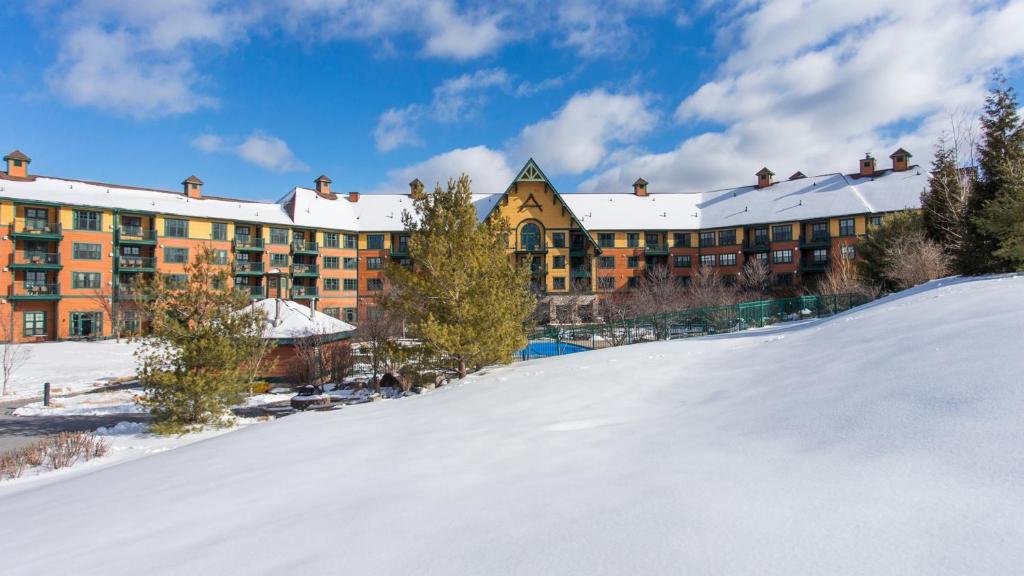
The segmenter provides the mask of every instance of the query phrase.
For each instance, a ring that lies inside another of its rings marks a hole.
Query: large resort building
[[[135,308],[137,281],[151,274],[183,276],[185,266],[204,245],[214,249],[218,264],[231,267],[235,286],[257,299],[277,297],[294,300],[355,325],[384,290],[384,267],[389,258],[408,262],[408,238],[402,226],[402,213],[412,209],[414,195],[425,193],[419,180],[412,181],[409,194],[337,194],[326,176],[317,177],[313,188],[296,187],[273,204],[205,195],[202,181],[193,175],[184,181],[182,191],[164,191],[32,174],[29,157],[17,150],[4,157],[7,172],[0,172],[0,224],[5,230],[0,249],[5,268],[0,278],[0,316],[19,341],[106,337],[112,334],[111,314],[129,331],[140,328]],[[503,193],[473,195],[479,218],[507,217],[510,256],[530,264],[534,287],[550,305],[553,321],[559,320],[560,303],[586,304],[638,285],[646,270],[661,265],[684,283],[701,267],[711,267],[724,277],[736,277],[751,258],[766,262],[780,288],[812,285],[838,258],[855,259],[857,240],[888,213],[917,208],[928,176],[910,162],[911,155],[901,148],[891,155],[891,168],[879,169],[871,156],[859,160],[857,172],[805,176],[799,172],[778,183],[767,167],[756,173],[756,185],[699,193],[661,192],[639,177],[631,192],[560,194],[531,159]]]

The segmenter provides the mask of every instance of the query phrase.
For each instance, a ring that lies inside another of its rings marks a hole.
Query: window
[[[615,233],[598,233],[598,242],[600,247],[605,248],[610,248],[614,247],[615,243]]]
[[[188,282],[188,275],[184,274],[165,274],[164,279],[168,287],[173,288],[180,288],[185,286]]]
[[[25,271],[25,279],[24,283],[26,287],[33,285],[42,285],[44,286],[50,284],[50,283],[47,277],[47,273],[42,271]]]
[[[639,247],[639,242],[640,234],[635,232],[627,233],[627,247],[631,248],[635,248]]]
[[[357,268],[357,258],[353,257],[343,257],[343,268],[347,270],[352,270]]]
[[[768,228],[756,228],[754,231],[754,235],[753,244],[759,246],[765,246],[769,244]]]
[[[716,261],[716,257],[712,254],[713,255],[701,255],[700,259],[700,263],[702,267],[711,267],[715,266]]]
[[[718,241],[719,245],[724,246],[730,246],[736,244],[736,232],[733,228],[733,230],[723,230],[718,233]]]
[[[691,239],[689,233],[673,233],[673,243],[674,247],[691,247]]]
[[[325,269],[340,269],[340,258],[336,256],[324,256],[323,261],[323,265]]]
[[[597,278],[598,290],[613,290],[615,287],[615,281],[614,277],[610,276],[600,276]]]
[[[659,247],[661,243],[659,234],[654,233],[646,233],[645,236],[645,246],[648,247],[655,248]]]
[[[566,277],[560,276],[553,276],[552,279],[552,286],[554,290],[566,290]]]
[[[343,287],[345,291],[356,291],[358,288],[357,283],[357,279],[351,278],[343,279]]]
[[[787,249],[785,250],[777,250],[773,251],[772,256],[772,262],[778,264],[789,263],[793,263],[793,254],[792,250]]]
[[[367,236],[367,249],[376,250],[384,249],[384,236],[380,234],[371,234]]]
[[[792,241],[792,225],[778,225],[772,227],[772,237],[774,242],[787,241]]]
[[[828,249],[815,249],[812,254],[812,259],[814,264],[825,264],[828,260]]]
[[[280,228],[270,228],[270,244],[289,244],[288,235],[288,230]]]
[[[103,316],[101,312],[74,312],[70,313],[71,337],[93,337],[102,335],[102,318]]]
[[[336,319],[340,318],[340,314],[341,312],[340,308],[336,307],[328,307],[323,309],[324,314]]]
[[[182,264],[187,263],[189,258],[188,255],[189,252],[187,248],[182,248],[164,247],[164,262],[169,263],[177,263]]]
[[[343,308],[343,317],[344,321],[349,322],[355,322],[357,318],[357,313],[356,308]]]
[[[101,215],[99,212],[80,210],[73,210],[73,227],[77,230],[101,231]]]
[[[852,218],[844,218],[839,220],[839,232],[840,236],[855,236],[855,220]]]
[[[32,312],[24,312],[23,317],[23,335],[27,337],[38,336],[47,336],[46,317],[45,311],[34,311]]]
[[[610,269],[615,267],[615,258],[612,256],[599,256],[598,259],[598,268]]]
[[[324,248],[339,248],[340,242],[339,233],[325,232],[324,235]]]
[[[640,282],[640,278],[635,276],[627,278],[627,287],[630,289],[635,289],[639,287]]]
[[[369,270],[378,270],[383,269],[383,259],[380,257],[368,257],[366,260],[366,268]]]
[[[565,269],[566,263],[565,256],[554,256],[553,260],[552,269]]]
[[[350,235],[346,234],[348,235],[344,235],[344,248],[349,249],[357,249],[357,235]]]
[[[639,256],[627,256],[627,268],[639,268]]]
[[[715,232],[701,232],[699,236],[699,246],[704,247],[715,246],[716,238]]]
[[[852,245],[843,245],[840,247],[840,251],[843,258],[848,260],[852,260],[856,258],[856,248]]]
[[[138,312],[131,310],[122,310],[120,313],[120,319],[121,331],[133,334],[138,334],[141,330],[141,319]]]
[[[102,245],[97,243],[77,243],[73,243],[73,258],[83,260],[100,260],[102,256]]]
[[[735,266],[737,261],[736,254],[719,254],[719,266]]]
[[[289,259],[287,254],[277,253],[270,253],[270,266],[280,268],[287,267],[289,263],[288,261]]]
[[[180,219],[165,219],[165,230],[164,235],[168,237],[181,238],[188,238],[189,234],[188,229],[188,221]]]
[[[553,247],[558,248],[562,248],[566,247],[566,236],[564,232],[552,232],[552,243]]]
[[[383,279],[379,278],[368,278],[367,281],[367,291],[379,291],[383,290]]]
[[[532,251],[542,248],[541,233],[539,226],[531,221],[522,226],[520,233],[520,249]]]
[[[235,230],[235,237],[237,238],[241,237],[242,238],[249,238],[251,234],[251,230],[249,226],[240,225],[236,225]]]
[[[228,251],[226,250],[219,249],[214,251],[213,256],[213,263],[217,265],[224,265],[228,264]]]
[[[768,263],[768,254],[764,252],[760,252],[762,253],[757,253],[753,255],[756,260],[761,262],[767,265]]]
[[[227,236],[228,226],[226,223],[218,222],[212,222],[212,231],[211,236],[213,240],[223,241],[227,241]]]
[[[820,222],[811,224],[811,239],[814,241],[820,241],[827,240],[829,236],[828,229],[828,223],[824,222]]]
[[[869,221],[871,225],[875,227],[883,225],[882,224],[882,216],[880,215],[874,215],[870,217]]]
[[[691,268],[691,255],[675,255],[673,264],[675,268]]]
[[[324,291],[338,291],[340,283],[338,278],[324,278]]]
[[[25,208],[25,228],[29,230],[38,231],[49,230],[50,226],[48,210],[39,208]]]

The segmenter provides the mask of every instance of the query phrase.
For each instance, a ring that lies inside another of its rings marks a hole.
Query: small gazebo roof
[[[352,325],[293,301],[272,298],[253,302],[251,306],[263,311],[267,318],[263,337],[284,343],[296,339],[320,334],[328,341],[349,338],[357,328]]]

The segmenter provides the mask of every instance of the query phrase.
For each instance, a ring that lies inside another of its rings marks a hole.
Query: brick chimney
[[[348,200],[351,202],[358,202],[359,200],[360,193],[357,191],[350,191],[348,194]]]
[[[28,178],[27,167],[31,160],[28,156],[18,150],[14,150],[2,158],[7,164],[7,175],[11,177],[20,178]]]
[[[757,188],[765,188],[772,185],[772,178],[775,174],[765,166],[761,170],[756,173],[758,179]]]
[[[201,189],[203,182],[194,175],[192,175],[182,182],[186,196],[190,198],[201,198]]]
[[[892,160],[892,171],[906,171],[909,167],[909,160],[912,156],[909,152],[902,148],[900,148],[890,155],[890,159]]]
[[[410,197],[414,199],[422,198],[424,195],[424,186],[422,182],[417,178],[409,183],[410,189]]]
[[[637,196],[644,197],[648,196],[648,189],[647,191],[648,182],[642,178],[638,178],[633,184],[634,194]]]
[[[318,195],[332,199],[336,197],[331,192],[331,186],[332,180],[325,175],[320,175],[315,181],[315,189]]]
[[[859,175],[863,177],[868,176],[873,176],[876,171],[876,162],[869,152],[867,153],[864,159],[860,160],[860,168]]]

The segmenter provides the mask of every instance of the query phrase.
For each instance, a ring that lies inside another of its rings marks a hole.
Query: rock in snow
[[[1024,353],[1024,276],[973,280],[948,278],[827,320],[752,332],[594,351],[499,368],[424,396],[324,413],[304,413],[114,466],[0,489],[0,550],[4,574],[589,574],[1012,574],[1024,564]],[[328,553],[310,554],[310,543],[329,535]]]

